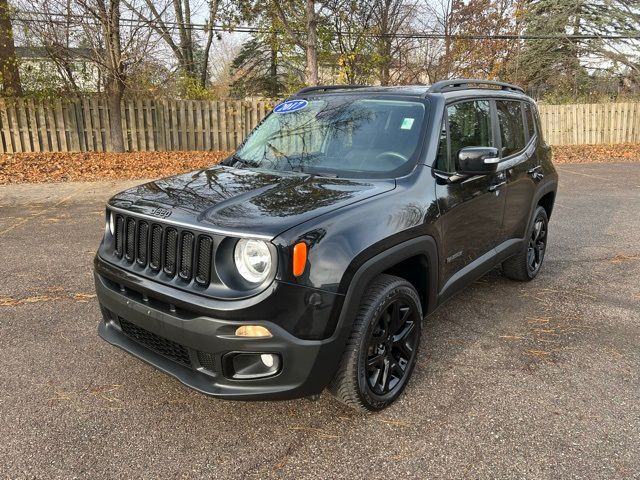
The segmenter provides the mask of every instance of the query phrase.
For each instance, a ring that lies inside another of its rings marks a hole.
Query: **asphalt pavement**
[[[104,227],[104,201],[112,194],[135,182],[0,186],[0,477],[13,478],[495,478],[640,478],[640,164],[560,165],[560,188],[550,226],[550,238],[545,263],[537,279],[524,285],[504,279],[498,269],[485,276],[426,319],[417,367],[406,391],[395,405],[379,414],[357,415],[325,394],[318,401],[234,402],[207,398],[99,339],[96,332],[100,312],[93,294],[92,260]]]

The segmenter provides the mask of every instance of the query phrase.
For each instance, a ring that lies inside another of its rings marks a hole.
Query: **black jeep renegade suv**
[[[404,389],[415,365],[423,318],[459,290],[500,263],[506,277],[525,282],[538,274],[545,255],[548,223],[558,183],[549,148],[543,141],[536,106],[517,86],[480,80],[441,81],[429,87],[371,87],[325,86],[305,88],[279,106],[250,134],[238,150],[218,166],[148,183],[116,195],[107,204],[105,234],[95,259],[96,290],[104,319],[98,328],[101,337],[206,394],[229,399],[284,399],[317,395],[326,388],[345,403],[359,409],[378,410],[392,403]]]

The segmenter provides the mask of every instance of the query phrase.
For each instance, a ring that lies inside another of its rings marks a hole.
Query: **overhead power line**
[[[582,40],[640,40],[640,33],[630,34],[559,34],[553,35],[519,34],[446,34],[435,31],[425,32],[381,34],[371,32],[363,35],[372,38],[390,37],[404,39],[449,39],[472,40],[530,40],[559,39]],[[248,33],[273,33],[272,30],[258,27],[238,25],[233,27],[221,24],[192,23],[188,25],[172,21],[164,21],[160,23],[152,19],[128,17],[120,19],[120,23],[129,26],[156,28],[165,27],[172,30],[181,29],[204,31],[212,30],[219,33],[229,32]],[[88,15],[65,13],[31,12],[20,11],[11,19],[20,22],[29,23],[54,24],[66,26],[75,26],[64,20],[52,20],[51,17],[61,17],[68,20],[81,20],[91,22],[96,25],[100,24],[95,17]],[[27,17],[23,15],[34,15],[37,17]]]

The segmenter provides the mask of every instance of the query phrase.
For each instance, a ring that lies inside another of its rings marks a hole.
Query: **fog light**
[[[266,328],[262,326],[256,325],[244,325],[237,328],[235,332],[235,336],[248,337],[272,337],[271,332]]]
[[[262,354],[260,358],[261,358],[262,363],[268,368],[274,367],[273,366],[275,362],[275,358],[274,355],[270,354]]]
[[[275,353],[254,353],[232,352],[223,356],[222,362],[224,375],[229,378],[241,380],[257,379],[275,375],[281,370],[282,360],[279,354]]]

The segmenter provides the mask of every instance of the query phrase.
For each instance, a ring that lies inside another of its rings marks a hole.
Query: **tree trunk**
[[[108,100],[107,98],[109,115],[110,133],[113,152],[124,152],[125,150],[122,123],[122,109],[121,102],[123,97],[124,89],[124,85],[112,85],[108,90]]]
[[[125,90],[124,69],[122,58],[122,53],[120,31],[120,0],[110,0],[109,6],[109,10],[106,14],[103,23],[107,64],[106,87],[107,101],[109,108],[109,114],[110,132],[113,152],[124,152],[124,139],[122,130],[121,101]]]
[[[307,86],[313,86],[318,84],[318,70],[317,47],[317,15],[315,9],[315,4],[314,0],[306,0],[307,27],[306,57],[307,63]]]
[[[390,24],[389,12],[391,4],[390,0],[387,0],[383,2],[379,29],[380,27],[379,50],[380,61],[379,72],[379,80],[381,85],[385,86],[389,84],[390,76],[391,47]]]
[[[179,43],[182,56],[182,63],[181,67],[186,75],[193,78],[195,71],[194,66],[192,45],[190,41],[191,35],[191,25],[186,24],[185,16],[183,12],[183,5],[181,0],[173,0],[173,3],[179,35],[180,41]]]
[[[210,0],[209,5],[209,28],[206,45],[204,51],[204,56],[200,80],[201,86],[206,89],[209,80],[208,76],[209,60],[210,51],[214,35],[213,27],[215,23],[215,19],[217,18],[217,13],[219,2],[219,0]]]
[[[15,53],[15,47],[11,23],[9,15],[9,8],[7,0],[0,0],[0,72],[2,84],[2,94],[6,96],[22,96],[22,91],[17,61]]]

